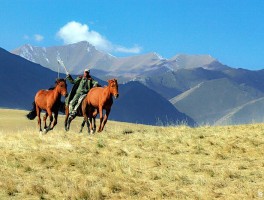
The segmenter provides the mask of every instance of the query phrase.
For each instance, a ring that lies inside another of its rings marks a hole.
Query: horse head
[[[68,93],[67,92],[67,87],[66,80],[64,79],[57,79],[55,83],[56,83],[56,87],[59,93],[64,96],[67,97]]]
[[[118,98],[119,95],[118,90],[118,84],[116,79],[110,79],[112,80],[108,80],[108,84],[110,89],[110,93],[116,98]]]

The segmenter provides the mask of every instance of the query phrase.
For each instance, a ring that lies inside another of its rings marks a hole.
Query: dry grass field
[[[58,125],[46,135],[39,134],[36,120],[30,121],[25,118],[26,111],[0,109],[0,199],[114,199],[264,199],[264,125],[260,124],[236,126],[191,128],[184,126],[157,127],[109,121],[103,133],[97,133],[89,136],[86,131],[80,135],[78,132],[81,119],[77,119],[72,122],[71,130],[66,133],[63,128],[63,116],[60,116]]]

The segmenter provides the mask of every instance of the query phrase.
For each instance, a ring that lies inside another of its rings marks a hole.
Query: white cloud
[[[34,39],[38,42],[42,41],[44,38],[43,36],[39,34],[35,34],[34,37]]]
[[[82,41],[86,41],[95,46],[97,49],[102,50],[109,52],[116,51],[114,52],[131,53],[138,53],[142,50],[139,46],[135,46],[131,48],[127,48],[119,45],[114,45],[98,32],[91,30],[90,30],[88,25],[79,23],[79,22],[72,21],[70,22],[69,22],[65,25],[57,32],[57,36],[63,40],[65,45],[66,44],[70,44]]]
[[[89,27],[85,24],[81,24],[77,22],[73,21],[68,23],[61,28],[57,34],[64,42],[65,44],[69,44],[78,42],[83,41],[87,41],[99,49],[107,51],[111,50],[111,43],[108,41],[101,35],[97,32],[89,30]]]

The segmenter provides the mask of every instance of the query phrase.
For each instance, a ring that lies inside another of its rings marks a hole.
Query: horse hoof
[[[70,127],[68,124],[66,127],[65,125],[65,130],[68,131],[69,131]]]
[[[44,129],[43,134],[46,134],[48,131],[48,129]]]

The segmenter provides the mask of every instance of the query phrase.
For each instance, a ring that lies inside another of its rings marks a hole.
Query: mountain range
[[[198,66],[203,66],[214,61],[213,57],[206,55],[202,56],[200,55],[177,55],[168,60],[163,58],[156,53],[151,53],[128,57],[121,57],[119,58],[103,52],[99,51],[93,46],[87,42],[84,41],[64,46],[58,46],[43,48],[45,47],[35,47],[28,44],[14,50],[11,52],[30,61],[41,65],[54,71],[57,71],[61,69],[57,61],[58,58],[64,61],[69,72],[73,74],[79,74],[83,72],[84,67],[92,69],[95,76],[102,79],[114,77],[122,81],[129,81],[138,76],[147,75],[155,69],[156,72],[162,70],[171,71],[183,68],[191,69]]]
[[[164,99],[178,111],[187,115],[200,125],[205,124],[213,125],[263,122],[262,114],[264,111],[262,106],[264,94],[264,70],[253,71],[244,69],[230,67],[221,63],[221,62],[209,55],[191,55],[179,54],[169,59],[163,58],[156,53],[150,53],[141,55],[119,58],[104,52],[99,51],[93,46],[87,42],[80,42],[75,44],[53,47],[34,47],[30,45],[25,45],[12,51],[12,53],[52,70],[58,73],[58,69],[63,70],[57,63],[58,56],[64,63],[72,74],[80,74],[87,67],[91,68],[91,73],[100,79],[105,80],[114,77],[121,83],[138,85],[134,82],[140,83]],[[132,95],[130,102],[139,97]],[[139,96],[146,97],[147,97],[143,91]]]
[[[2,83],[0,86],[0,92],[1,96],[0,101],[0,107],[3,108],[26,109],[30,111],[36,92],[41,89],[47,89],[54,85],[56,78],[58,78],[58,73],[40,65],[13,54],[1,48],[0,49],[0,79]],[[191,126],[195,124],[194,120],[183,113],[180,112],[169,102],[165,98],[138,82],[133,81],[125,84],[119,84],[119,88],[120,98],[114,101],[113,107],[109,117],[109,119],[120,121],[147,124],[152,125],[173,123],[173,124],[181,122]],[[106,85],[106,82],[95,77],[94,78],[102,85]],[[68,91],[70,91],[72,85],[68,83]],[[65,74],[60,74],[60,77],[65,77]]]

